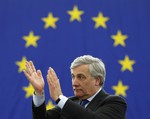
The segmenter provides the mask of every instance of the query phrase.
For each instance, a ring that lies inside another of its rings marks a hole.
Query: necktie
[[[84,107],[85,107],[85,105],[90,101],[86,100],[81,100],[80,105]]]

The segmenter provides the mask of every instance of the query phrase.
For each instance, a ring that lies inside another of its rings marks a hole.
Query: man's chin
[[[82,99],[83,98],[83,94],[75,93],[74,92],[75,97]]]
[[[90,96],[86,95],[80,93],[74,92],[74,96],[80,99],[85,99],[90,98],[88,97]]]
[[[79,97],[78,98],[82,97],[82,95],[78,93],[74,92],[75,97]]]

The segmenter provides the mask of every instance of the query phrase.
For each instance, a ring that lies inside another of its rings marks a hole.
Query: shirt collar
[[[97,94],[101,91],[102,87],[99,88],[99,89],[94,95],[87,99],[90,103],[91,102]]]

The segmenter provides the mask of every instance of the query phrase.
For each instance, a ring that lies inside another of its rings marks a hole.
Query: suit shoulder
[[[116,102],[125,103],[126,105],[126,102],[124,98],[120,96],[112,95],[110,95],[105,98],[105,102]]]
[[[80,100],[80,99],[74,96],[70,96],[72,97],[68,97],[69,99],[73,101],[77,101]]]

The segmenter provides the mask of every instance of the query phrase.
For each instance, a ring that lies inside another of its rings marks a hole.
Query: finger
[[[32,82],[29,74],[25,69],[24,71],[23,71],[27,79],[31,82]]]
[[[32,61],[30,61],[28,62],[29,66],[29,70],[31,74],[35,71],[34,70],[32,67],[34,66],[31,65],[33,65]]]
[[[49,87],[50,85],[50,80],[48,74],[47,75],[47,81]]]
[[[52,78],[50,68],[48,70],[47,78],[50,84],[51,83],[52,85]]]
[[[48,76],[50,76],[50,80],[53,85],[54,85],[57,77],[56,76],[54,73],[54,71],[50,66],[49,73],[50,71],[50,75]]]
[[[58,79],[58,78],[53,68],[50,67],[51,75],[55,81],[56,80]]]
[[[52,78],[51,72],[49,67],[47,77],[47,81],[50,88],[52,85],[54,85],[53,76]]]
[[[26,69],[26,73],[27,71],[29,75],[31,75],[30,70],[30,66],[28,61],[26,61],[25,63]]]
[[[37,75],[41,78],[43,78],[41,70],[37,70]]]
[[[34,71],[34,67],[31,65],[33,65],[32,61],[26,61],[26,65],[27,71],[30,75],[32,75]]]
[[[31,70],[34,72],[36,72],[36,69],[32,61],[30,61]]]
[[[53,85],[52,84],[50,80],[48,74],[47,77],[47,81],[49,89],[51,89],[49,88]]]

